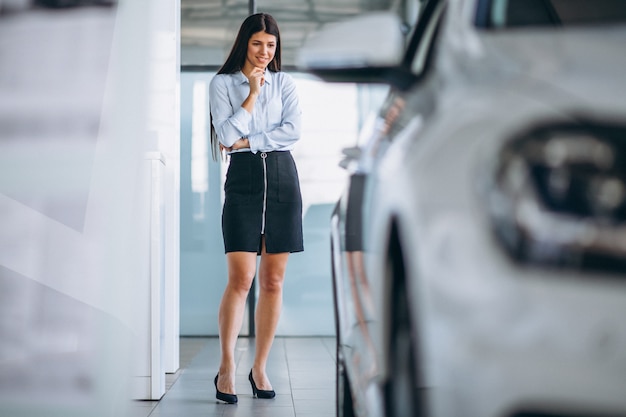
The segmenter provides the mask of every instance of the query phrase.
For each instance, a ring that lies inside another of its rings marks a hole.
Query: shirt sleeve
[[[282,111],[280,124],[272,129],[248,135],[250,149],[254,154],[260,150],[279,150],[295,143],[300,138],[301,126],[301,111],[297,94],[295,83],[289,74],[282,73],[281,86]]]
[[[229,98],[227,82],[226,77],[215,76],[211,81],[209,89],[210,112],[212,117],[212,121],[218,140],[226,147],[231,147],[239,138],[249,135],[252,116],[246,110],[241,107],[234,109]]]

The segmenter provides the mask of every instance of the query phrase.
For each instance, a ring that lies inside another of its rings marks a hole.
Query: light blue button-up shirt
[[[265,81],[251,114],[241,106],[244,100],[248,97],[250,89],[248,80],[242,72],[216,75],[212,80],[209,88],[210,110],[218,140],[226,147],[231,147],[238,140],[243,137],[247,137],[250,145],[250,149],[243,149],[232,152],[249,151],[254,153],[261,152],[292,150],[296,141],[300,139],[301,119],[301,112],[294,82],[291,76],[283,72],[272,72],[267,70],[265,74]]]

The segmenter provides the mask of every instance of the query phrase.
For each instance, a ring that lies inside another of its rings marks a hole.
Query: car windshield
[[[489,16],[485,16],[486,26],[494,28],[508,28],[528,26],[567,26],[581,24],[608,24],[620,22],[626,22],[626,0],[490,0],[490,6],[485,9],[490,11]]]

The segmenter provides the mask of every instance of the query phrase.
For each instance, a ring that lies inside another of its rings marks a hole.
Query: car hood
[[[619,27],[562,29],[520,30],[490,34],[485,36],[483,59],[491,60],[490,64],[507,74],[504,79],[524,86],[523,91],[542,101],[605,112],[626,113],[626,26]]]

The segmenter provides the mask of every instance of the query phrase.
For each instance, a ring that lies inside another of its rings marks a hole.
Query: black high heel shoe
[[[229,404],[235,404],[239,401],[236,394],[229,394],[221,392],[217,387],[217,384],[219,373],[215,376],[214,382],[216,390],[216,398]]]
[[[266,399],[270,399],[274,398],[276,394],[274,390],[262,390],[258,389],[254,381],[252,374],[252,370],[251,369],[249,376],[249,380],[251,384],[252,388],[253,394],[257,396],[257,398]]]

